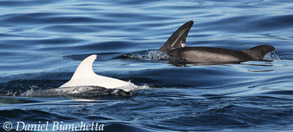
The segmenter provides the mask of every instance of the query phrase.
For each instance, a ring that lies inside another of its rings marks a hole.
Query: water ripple
[[[125,98],[104,96],[92,98],[88,96],[91,101],[83,101],[73,97],[65,100],[61,97],[35,98],[9,97],[0,96],[0,120],[22,120],[31,123],[40,120],[66,120],[70,122],[74,122],[98,120],[106,123],[108,131],[122,130],[129,131],[200,131],[209,130],[236,131],[251,130],[257,131],[292,130],[292,124],[292,70],[293,51],[292,42],[293,38],[292,33],[292,2],[288,1],[259,0],[229,1],[210,0],[206,1],[192,1],[188,0],[178,1],[157,1],[151,0],[147,1],[129,0],[116,1],[96,0],[79,1],[75,0],[1,0],[0,6],[0,95],[20,95],[26,91],[54,89],[69,80],[81,60],[92,54],[96,54],[100,57],[94,63],[94,71],[98,74],[132,82],[137,85],[148,85],[151,89],[139,90],[135,91],[129,96]],[[267,61],[252,61],[235,64],[206,65],[194,64],[174,65],[169,63],[166,56],[157,51],[180,25],[191,20],[195,22],[188,35],[186,45],[227,48],[238,50],[247,49],[262,44],[272,45],[277,49],[272,53],[266,56]]]

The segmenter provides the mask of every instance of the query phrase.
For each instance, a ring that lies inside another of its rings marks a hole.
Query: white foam
[[[274,60],[280,60],[280,59],[275,52],[276,51],[273,51],[268,53],[264,56],[264,60],[269,60],[273,61]]]
[[[165,60],[169,58],[169,56],[165,53],[158,50],[150,50],[148,51],[147,51],[145,55],[133,54],[129,56],[131,59],[135,59],[146,60]]]

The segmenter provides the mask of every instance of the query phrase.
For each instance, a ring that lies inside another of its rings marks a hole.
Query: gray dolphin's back
[[[257,46],[253,48],[245,50],[241,50],[241,51],[226,49],[222,48],[202,47],[188,47],[175,49],[168,52],[168,54],[179,59],[183,61],[192,62],[231,62],[248,61],[263,60],[264,55],[274,50],[274,47],[269,45],[260,45],[262,46]]]
[[[184,48],[176,49],[168,52],[168,54],[183,61],[192,62],[233,62],[240,61],[246,59],[250,59],[250,57],[245,54],[242,53],[242,52],[226,49],[221,48],[203,47],[186,47]]]

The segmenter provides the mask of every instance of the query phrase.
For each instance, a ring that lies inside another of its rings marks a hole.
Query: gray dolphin
[[[160,49],[160,51],[167,53],[170,57],[171,58],[181,62],[190,62],[211,63],[226,63],[233,62],[254,61],[261,61],[266,54],[274,50],[275,49],[273,46],[269,45],[262,45],[254,47],[249,49],[241,50],[234,50],[221,48],[207,47],[185,47],[186,39],[187,36],[189,31],[193,24],[193,21],[189,21],[180,27],[174,32]]]

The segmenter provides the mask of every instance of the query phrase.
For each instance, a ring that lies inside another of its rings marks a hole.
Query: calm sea
[[[293,2],[288,0],[244,0],[238,1],[228,0],[224,1],[220,0],[150,0],[144,1],[138,0],[13,0],[0,0],[0,130],[3,131],[12,126],[12,131],[16,131],[17,127],[29,130],[29,124],[48,124],[48,131],[52,131],[54,123],[64,124],[62,126],[73,124],[78,125],[96,123],[104,126],[103,130],[113,132],[185,131],[293,131],[293,13]],[[174,66],[166,61],[160,60],[161,56],[156,52],[179,26],[190,20],[195,21],[187,38],[187,45],[225,48],[240,50],[263,44],[272,45],[277,49],[267,57],[273,61],[251,61],[238,64]],[[18,96],[24,93],[56,88],[70,79],[80,61],[92,54],[96,54],[100,57],[94,62],[94,70],[97,74],[112,77],[131,82],[139,86],[146,85],[148,89],[133,91],[132,96],[90,96],[81,98],[73,97],[28,97]],[[43,129],[31,129],[31,131],[42,131]]]

